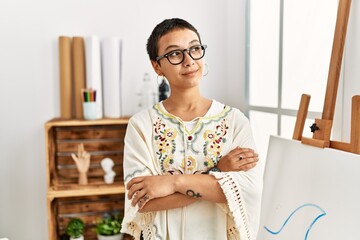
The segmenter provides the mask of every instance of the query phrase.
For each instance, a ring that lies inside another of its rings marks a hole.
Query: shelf
[[[55,118],[49,121],[44,125],[47,129],[51,127],[60,126],[74,126],[103,125],[118,125],[127,124],[129,119],[129,117],[125,117],[123,118],[106,118],[95,120],[91,120],[71,119],[67,119]]]
[[[47,203],[48,215],[49,239],[56,240],[60,239],[65,232],[66,225],[72,217],[80,217],[86,224],[85,235],[87,239],[96,239],[96,235],[93,229],[93,222],[104,214],[115,210],[123,214],[124,205],[125,189],[123,181],[123,159],[124,139],[129,118],[106,119],[93,120],[67,119],[55,118],[45,123],[47,182]],[[85,150],[91,155],[90,166],[87,174],[88,184],[84,185],[78,185],[78,178],[79,174],[75,163],[71,156],[72,153],[77,153],[79,144],[83,144]],[[114,162],[113,170],[116,174],[113,184],[107,184],[104,181],[104,173],[100,162],[105,158],[111,158]]]
[[[123,184],[121,183],[117,183],[115,184],[107,185],[103,185],[95,187],[90,187],[84,186],[80,188],[76,189],[60,190],[49,190],[47,196],[51,199],[63,197],[75,197],[86,196],[99,195],[116,194],[120,194],[125,192],[125,188]]]

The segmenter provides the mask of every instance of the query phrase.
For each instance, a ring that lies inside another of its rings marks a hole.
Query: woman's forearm
[[[175,184],[175,189],[176,191],[192,198],[205,200],[218,203],[226,203],[227,201],[225,196],[218,182],[213,175],[197,174],[193,175],[176,175]]]
[[[197,201],[197,199],[189,197],[180,193],[174,193],[174,194],[164,197],[160,198],[156,198],[149,201],[142,207],[144,208],[139,209],[139,212],[158,211],[171,209],[184,207],[189,205]]]
[[[141,209],[149,201],[153,199],[159,199],[168,197],[176,193],[180,193],[184,195],[184,202],[189,198],[209,201],[217,203],[226,203],[227,201],[223,192],[217,180],[214,176],[205,174],[182,174],[180,175],[169,175],[143,176],[134,178],[127,184],[128,194],[128,199],[132,199],[132,206],[138,204]],[[174,206],[170,205],[166,205],[165,209],[180,207],[183,207],[178,203]],[[167,200],[163,203],[166,204]],[[178,200],[174,201],[178,202]]]

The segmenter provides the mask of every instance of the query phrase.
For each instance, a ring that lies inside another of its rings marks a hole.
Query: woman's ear
[[[157,74],[157,75],[162,76],[163,74],[160,68],[161,68],[161,67],[157,61],[155,61],[151,60],[151,65],[152,63],[153,68]]]

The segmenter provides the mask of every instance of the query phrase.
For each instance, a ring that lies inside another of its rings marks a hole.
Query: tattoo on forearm
[[[186,191],[186,195],[194,198],[200,198],[203,196],[199,193],[196,193],[192,190],[190,189]]]

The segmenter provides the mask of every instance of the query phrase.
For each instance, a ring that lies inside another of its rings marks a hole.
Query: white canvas
[[[360,239],[359,227],[360,201],[360,155],[353,154],[346,152],[327,148],[323,149],[302,144],[297,141],[271,136],[268,151],[264,179],[264,187],[261,219],[258,240],[319,240]]]

